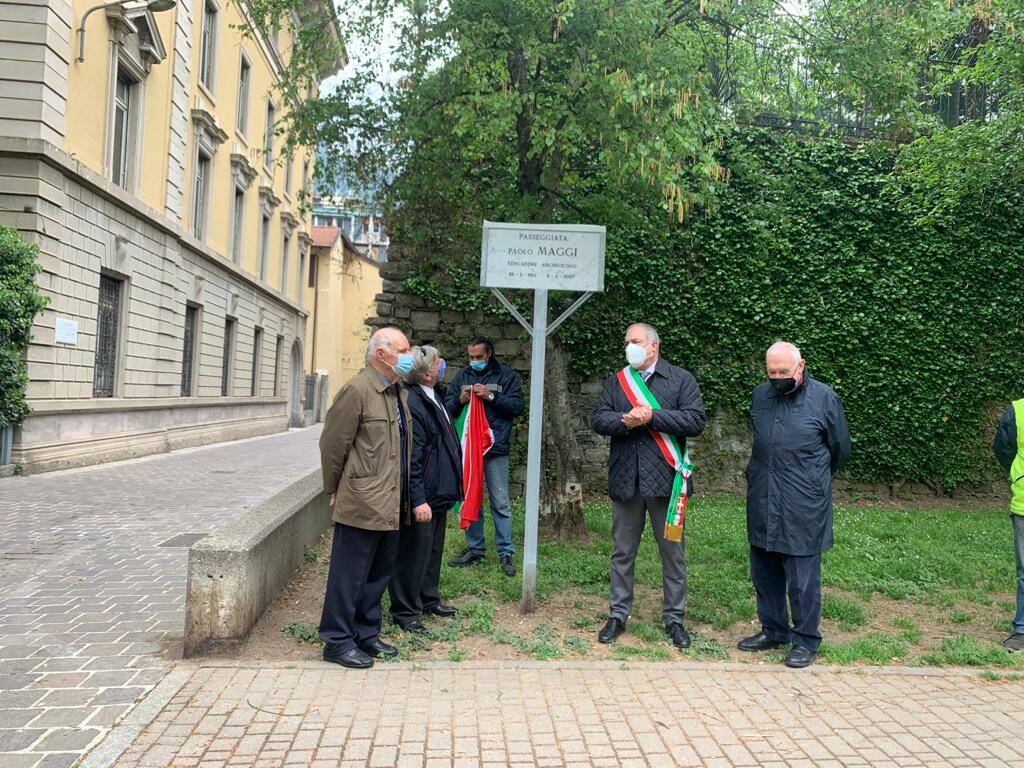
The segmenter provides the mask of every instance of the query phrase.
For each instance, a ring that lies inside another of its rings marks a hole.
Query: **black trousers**
[[[382,617],[381,600],[393,570],[398,547],[399,531],[371,531],[335,523],[325,600],[318,634],[325,644],[325,651],[334,654],[344,653],[358,646],[363,646],[378,636]]]
[[[427,523],[413,523],[401,526],[397,560],[389,588],[391,616],[397,625],[403,626],[420,619],[423,610],[440,604],[439,583],[446,529],[448,508],[432,510],[432,520]]]
[[[773,640],[802,646],[816,652],[822,641],[820,633],[821,605],[821,554],[798,556],[768,551],[752,545],[750,551],[750,571],[756,593],[758,614],[764,632]],[[787,592],[790,603],[787,607]]]

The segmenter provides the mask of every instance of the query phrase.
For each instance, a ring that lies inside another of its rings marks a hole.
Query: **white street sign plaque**
[[[58,343],[72,345],[77,345],[78,325],[76,320],[59,317],[55,319],[55,342]]]
[[[604,226],[565,224],[528,224],[489,222],[485,220],[483,227],[481,262],[481,286],[491,288],[558,290],[581,292],[603,292],[606,231]]]

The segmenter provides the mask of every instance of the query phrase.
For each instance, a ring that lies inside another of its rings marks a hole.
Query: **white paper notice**
[[[76,320],[58,317],[55,321],[55,342],[63,344],[77,345],[78,325]]]

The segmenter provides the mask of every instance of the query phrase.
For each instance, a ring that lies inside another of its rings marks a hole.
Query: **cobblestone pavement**
[[[0,768],[60,768],[70,765],[162,678],[171,662],[181,657],[187,542],[167,542],[177,535],[207,533],[218,522],[280,490],[318,466],[318,427],[283,434],[73,471],[0,479]]]
[[[691,662],[674,664],[546,663],[381,664],[369,671],[355,672],[319,663],[268,665],[249,662],[208,662],[201,665],[184,664],[152,695],[161,699],[148,724],[139,724],[116,765],[125,768],[270,766],[441,768],[531,766],[653,768],[677,766],[776,766],[780,768],[855,766],[1024,766],[1024,684],[1008,680],[989,682],[972,672],[895,669],[787,670],[783,667]]]

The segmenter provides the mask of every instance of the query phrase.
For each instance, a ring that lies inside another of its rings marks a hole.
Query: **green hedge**
[[[29,410],[24,398],[27,381],[22,353],[31,339],[30,332],[34,318],[47,305],[33,279],[39,269],[36,263],[37,248],[25,242],[16,230],[0,225],[0,426],[19,424]]]
[[[738,131],[723,152],[733,177],[712,211],[695,214],[684,227],[670,226],[658,209],[631,202],[629,193],[587,195],[578,202],[584,219],[608,225],[606,293],[593,298],[560,332],[579,373],[598,376],[622,365],[621,334],[628,320],[646,320],[660,329],[664,356],[694,371],[709,406],[746,416],[751,390],[763,377],[763,352],[772,341],[786,338],[801,347],[811,375],[835,388],[843,400],[855,443],[848,474],[854,479],[875,482],[926,481],[950,488],[992,475],[990,439],[997,413],[1024,390],[1024,226],[1022,186],[992,191],[987,199],[966,201],[940,220],[926,219],[931,191],[914,185],[912,175],[900,169],[900,150],[881,143],[850,146],[834,141],[810,141],[763,131]],[[421,278],[407,283],[440,305],[473,303]]]

